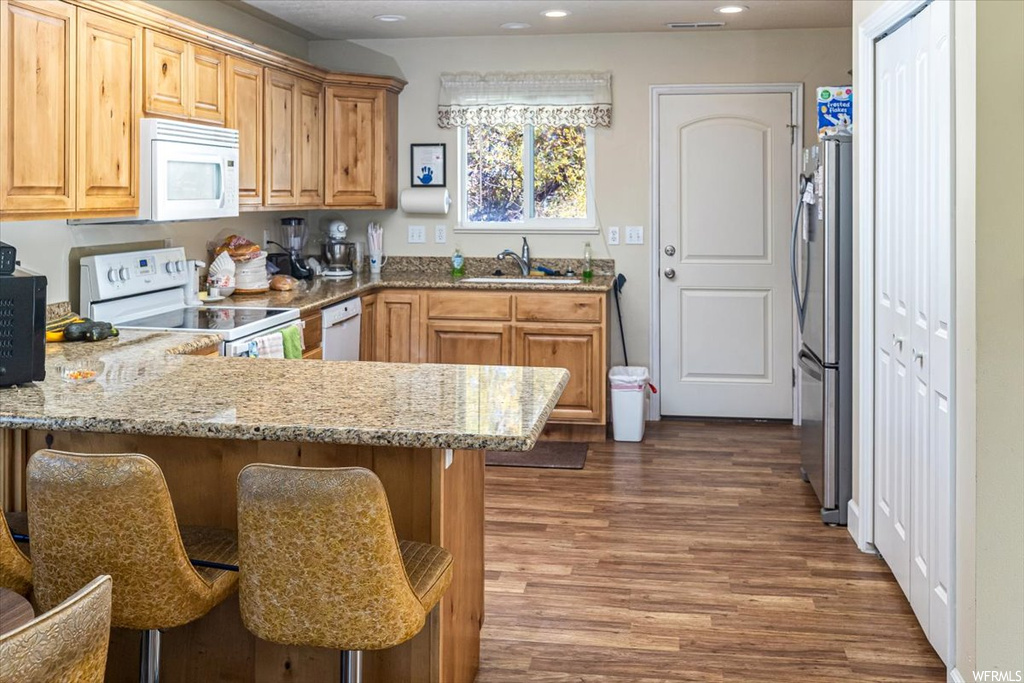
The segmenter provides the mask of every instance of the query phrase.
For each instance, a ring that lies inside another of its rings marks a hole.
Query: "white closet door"
[[[951,391],[952,387],[951,322],[951,114],[950,4],[937,1],[876,45],[876,396],[876,546],[887,561],[937,652],[949,663],[951,643],[951,594],[953,534]]]

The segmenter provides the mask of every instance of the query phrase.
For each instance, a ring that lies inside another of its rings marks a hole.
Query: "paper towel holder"
[[[404,188],[400,194],[400,207],[406,214],[439,215],[447,215],[452,202],[451,197],[446,187],[421,187]]]

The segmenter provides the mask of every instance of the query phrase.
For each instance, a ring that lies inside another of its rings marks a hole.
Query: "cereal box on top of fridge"
[[[817,123],[819,139],[829,135],[844,134],[849,135],[853,133],[853,99],[852,88],[848,86],[836,86],[832,87],[818,87],[817,92]]]

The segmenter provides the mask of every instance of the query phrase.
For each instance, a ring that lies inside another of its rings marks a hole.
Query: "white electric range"
[[[299,317],[298,309],[218,306],[193,302],[196,273],[181,247],[89,256],[81,260],[81,313],[89,318],[110,322],[120,329],[207,333],[216,333],[222,337],[221,356],[249,356],[251,340],[295,324]]]

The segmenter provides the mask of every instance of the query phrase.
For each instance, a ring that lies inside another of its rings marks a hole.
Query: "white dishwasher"
[[[353,298],[322,309],[322,360],[347,361],[359,361],[361,322],[361,302],[359,298]]]

